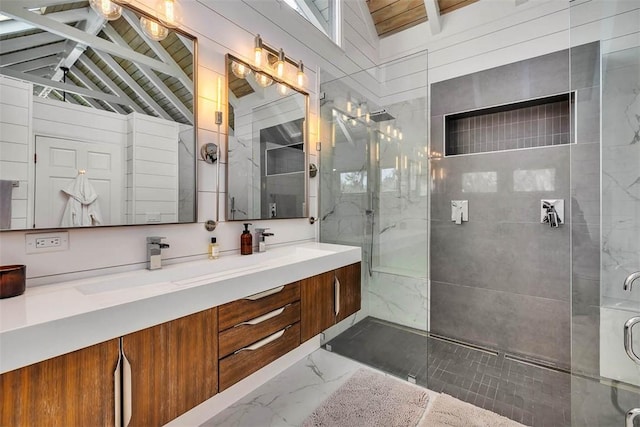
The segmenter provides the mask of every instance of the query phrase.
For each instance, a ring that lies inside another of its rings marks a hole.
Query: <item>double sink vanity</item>
[[[144,270],[29,288],[24,295],[0,301],[0,393],[3,399],[0,425],[43,425],[54,419],[62,425],[163,425],[282,356],[360,309],[361,248],[319,243],[307,243],[283,247],[245,257],[238,255],[171,265],[155,271]]]

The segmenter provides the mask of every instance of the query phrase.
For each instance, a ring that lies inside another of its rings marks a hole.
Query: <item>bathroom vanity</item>
[[[42,425],[52,423],[63,425],[163,425],[291,351],[307,340],[360,309],[360,248],[317,243],[276,248],[250,257],[232,256],[213,261],[199,261],[173,265],[158,271],[139,271],[31,288],[22,296],[0,301],[0,393],[2,401],[1,425]]]

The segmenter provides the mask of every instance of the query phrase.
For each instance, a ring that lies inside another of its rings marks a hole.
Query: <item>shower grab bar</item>
[[[625,427],[634,427],[634,419],[640,415],[640,408],[633,408],[628,411],[625,418]]]
[[[635,324],[640,323],[640,316],[636,316],[629,319],[625,322],[624,327],[624,347],[627,354],[631,360],[640,365],[640,357],[634,352],[633,348],[632,333],[632,329]]]

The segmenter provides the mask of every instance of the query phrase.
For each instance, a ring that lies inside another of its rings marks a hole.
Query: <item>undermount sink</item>
[[[118,275],[106,280],[97,280],[74,287],[83,295],[97,295],[147,286],[171,283],[180,286],[193,285],[208,281],[214,281],[241,273],[247,273],[282,265],[287,263],[320,257],[333,254],[334,251],[315,248],[298,246],[273,249],[269,251],[246,256],[237,255],[224,257],[216,260],[203,260],[165,266],[159,270],[144,270]]]

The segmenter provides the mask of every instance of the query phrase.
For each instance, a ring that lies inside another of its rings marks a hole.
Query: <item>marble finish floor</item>
[[[414,377],[417,383],[436,392],[442,392],[479,407],[492,411],[526,425],[537,427],[559,427],[571,425],[571,376],[567,373],[555,371],[509,359],[502,353],[497,354],[478,350],[441,340],[428,337],[424,333],[368,317],[327,343],[333,352],[343,355],[401,378]]]
[[[286,370],[249,394],[202,425],[209,427],[285,427],[298,426],[354,373],[360,368],[373,369],[358,362],[325,350],[319,349]],[[431,405],[439,393],[430,392],[430,403]]]

